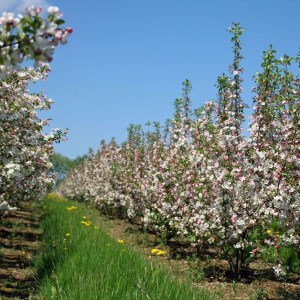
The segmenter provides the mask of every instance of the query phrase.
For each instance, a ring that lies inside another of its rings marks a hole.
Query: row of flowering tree
[[[15,209],[20,200],[33,200],[39,198],[53,182],[53,177],[49,176],[48,170],[51,166],[49,159],[53,152],[53,143],[61,140],[65,133],[57,129],[52,131],[48,134],[44,134],[44,128],[48,121],[38,117],[38,111],[50,109],[53,102],[42,93],[29,93],[28,88],[29,83],[46,79],[50,68],[48,64],[52,59],[56,46],[66,43],[68,35],[72,32],[72,28],[62,28],[63,21],[61,13],[57,7],[49,7],[47,16],[43,17],[41,8],[32,6],[27,9],[25,14],[16,16],[14,13],[4,12],[0,18],[0,154],[0,219],[8,211]],[[34,67],[23,67],[23,62],[30,60],[34,62]]]
[[[113,140],[108,144],[102,142],[99,150],[70,172],[59,188],[61,192],[74,199],[91,201],[105,213],[115,214],[141,223],[143,227],[154,231],[167,239],[178,235],[188,237],[198,249],[209,246],[216,247],[229,264],[231,270],[237,277],[252,257],[263,253],[266,249],[277,250],[287,246],[299,253],[300,175],[300,79],[288,70],[290,65],[300,57],[294,59],[286,55],[277,60],[275,51],[271,47],[263,54],[262,71],[254,77],[255,84],[253,101],[254,105],[249,128],[249,135],[245,136],[242,129],[245,117],[244,112],[245,104],[242,99],[242,68],[240,64],[242,59],[240,37],[243,30],[237,22],[230,29],[233,44],[234,60],[228,76],[224,74],[218,78],[218,97],[217,101],[207,103],[201,108],[192,112],[189,95],[192,86],[188,80],[183,83],[183,96],[175,101],[175,112],[173,118],[167,121],[163,129],[159,123],[154,123],[153,130],[143,130],[140,125],[129,125],[127,141],[120,146]],[[274,269],[279,274],[284,274],[285,270],[278,255],[278,264]]]

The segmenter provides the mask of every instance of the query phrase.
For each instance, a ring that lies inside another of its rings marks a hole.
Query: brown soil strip
[[[35,241],[35,242],[25,240],[20,238],[11,239],[5,238],[1,238],[0,236],[0,245],[3,247],[8,248],[19,249],[24,249],[26,252],[26,249],[31,250],[29,251],[35,252],[39,249],[40,245],[40,243],[39,241]]]
[[[31,218],[31,220],[21,218],[15,217],[7,217],[6,220],[9,224],[14,225],[25,227],[39,228],[39,222],[37,221],[31,221],[35,218]]]
[[[24,228],[26,229],[16,228],[10,228],[0,227],[0,236],[2,237],[15,235],[13,236],[21,236],[25,238],[27,240],[35,240],[39,239],[40,231],[35,229],[30,229]]]
[[[34,283],[34,273],[31,267],[31,262],[34,255],[38,250],[40,245],[39,241],[41,233],[38,227],[38,223],[40,215],[38,208],[34,208],[28,203],[23,203],[20,210],[5,217],[0,221],[0,300],[5,299],[29,299],[33,291]]]

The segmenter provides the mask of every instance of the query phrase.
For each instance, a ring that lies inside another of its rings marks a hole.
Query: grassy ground
[[[44,204],[44,216],[41,224],[44,234],[42,250],[36,261],[37,275],[39,282],[39,298],[44,299],[68,299],[72,300],[91,299],[126,299],[130,300],[139,299],[153,300],[166,299],[190,300],[195,299],[218,299],[216,295],[203,291],[195,290],[179,282],[154,264],[141,257],[141,255],[127,247],[127,243],[122,240],[115,240],[102,230],[97,224],[97,220],[88,217],[94,213],[83,205],[74,202],[66,201],[50,195]]]

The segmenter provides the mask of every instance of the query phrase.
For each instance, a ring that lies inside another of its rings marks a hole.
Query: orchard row
[[[192,86],[189,81],[183,82],[183,96],[175,101],[175,114],[163,127],[158,123],[144,131],[140,125],[131,125],[128,129],[128,139],[120,146],[113,140],[108,144],[102,142],[100,149],[71,171],[59,187],[63,194],[73,199],[93,202],[103,213],[114,214],[142,224],[144,228],[154,231],[166,239],[179,236],[188,238],[199,249],[206,247],[215,247],[228,262],[232,271],[237,275],[251,260],[272,252],[275,274],[282,275],[291,270],[284,263],[280,254],[280,249],[287,247],[299,255],[300,175],[300,82],[298,77],[289,70],[290,65],[299,61],[299,57],[293,58],[286,55],[280,59],[276,58],[276,51],[271,48],[264,52],[261,72],[255,76],[253,111],[249,126],[249,135],[245,138],[242,128],[244,120],[244,103],[241,95],[242,89],[241,44],[240,40],[243,30],[237,22],[230,29],[233,44],[234,60],[229,69],[230,75],[223,75],[218,78],[218,99],[192,112],[189,95]]]

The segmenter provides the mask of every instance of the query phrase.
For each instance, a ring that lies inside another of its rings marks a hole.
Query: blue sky
[[[296,56],[300,45],[299,37],[300,29],[300,0],[294,0],[230,0],[212,0],[208,1],[196,0],[84,0],[48,0],[47,2],[38,0],[0,0],[0,10],[16,9],[17,6],[37,2],[58,6],[63,12],[68,25],[75,29],[67,45],[57,48],[52,66],[52,72],[45,83],[38,84],[36,88],[44,90],[48,97],[56,100],[53,108],[46,116],[52,118],[51,127],[69,128],[68,141],[55,146],[56,151],[72,158],[86,153],[89,147],[97,149],[102,139],[110,140],[114,136],[120,143],[126,139],[126,128],[131,123],[145,124],[146,121],[164,121],[173,114],[173,100],[181,95],[181,82],[188,78],[194,87],[191,96],[194,109],[217,96],[215,85],[217,76],[227,71],[232,59],[230,36],[226,30],[232,22],[239,22],[246,29],[242,38],[244,61],[244,99],[251,106],[252,76],[259,70],[263,52],[271,43],[278,52],[278,56],[285,54]]]

